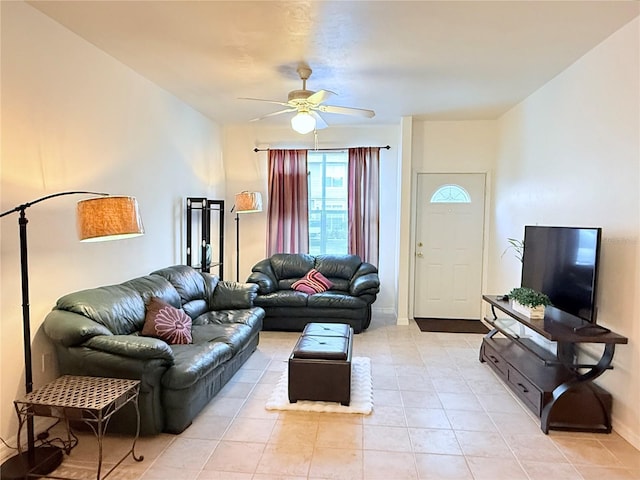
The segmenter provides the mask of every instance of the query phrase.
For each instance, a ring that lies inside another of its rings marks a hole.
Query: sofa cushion
[[[226,342],[215,342],[210,341],[196,343],[189,345],[175,345],[171,346],[174,356],[174,365],[168,369],[161,379],[163,387],[174,389],[183,389],[195,384],[198,380],[206,375],[211,371],[230,359],[234,355],[231,348]],[[199,327],[194,327],[192,331],[194,339],[200,338],[197,332]]]
[[[206,283],[204,278],[201,273],[190,267],[183,265],[177,265],[152,272],[152,275],[158,275],[163,277],[169,281],[177,291],[180,296],[183,309],[193,318],[205,312],[208,307],[206,301]]]
[[[219,324],[239,323],[247,325],[253,329],[260,330],[262,319],[264,315],[264,311],[261,308],[253,307],[248,309],[209,311],[193,320],[193,325]]]
[[[125,335],[140,331],[143,325],[146,311],[144,301],[138,292],[129,286],[121,285],[113,285],[84,290],[63,296],[57,301],[55,309],[64,310],[84,316],[107,328],[113,335]]]
[[[325,276],[330,279],[335,278],[350,280],[356,272],[362,263],[362,261],[358,255],[319,255],[315,257],[315,268]]]
[[[367,303],[363,300],[357,297],[354,297],[348,294],[332,291],[328,291],[313,295],[308,297],[308,308],[338,308],[361,309],[366,307]]]
[[[282,290],[264,295],[257,296],[254,303],[258,306],[263,307],[275,307],[279,306],[302,307],[307,306],[307,300],[309,297],[307,294],[289,289],[287,290]]]
[[[317,293],[314,289],[312,285],[306,278],[303,278],[293,283],[291,288],[296,291],[310,295]]]
[[[253,306],[253,302],[257,294],[258,286],[254,284],[248,284],[225,281],[219,281],[216,286],[211,295],[209,309],[214,311],[219,310],[226,310],[245,309]]]
[[[179,294],[170,282],[164,278],[156,275],[146,275],[148,276],[139,277],[122,283],[123,286],[130,287],[137,291],[146,305],[151,297],[157,297],[173,306],[177,308],[181,308],[181,300]]]
[[[231,349],[232,353],[235,354],[242,350],[249,342],[249,338],[253,335],[258,333],[261,328],[253,328],[248,325],[237,323],[228,323],[226,324],[216,324],[200,325],[193,329],[193,336],[194,343],[213,342],[219,342],[227,344]]]
[[[156,297],[152,297],[146,305],[147,311],[144,325],[142,329],[142,335],[159,338],[170,344],[188,344],[192,343],[192,333],[191,335],[192,322],[191,318],[185,312],[180,309],[176,308]]]
[[[278,280],[293,279],[293,281],[297,280],[301,278],[314,267],[314,257],[307,254],[274,254],[270,260],[273,271]],[[290,283],[289,285],[285,288],[290,288]]]
[[[351,283],[349,280],[342,279],[340,278],[333,277],[329,280],[332,282],[332,290],[335,290],[345,292],[349,292]]]

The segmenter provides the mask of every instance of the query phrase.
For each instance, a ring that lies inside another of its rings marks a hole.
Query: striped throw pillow
[[[331,281],[315,269],[311,269],[304,277],[292,284],[292,289],[311,295],[315,293],[320,293],[329,290],[333,285]]]

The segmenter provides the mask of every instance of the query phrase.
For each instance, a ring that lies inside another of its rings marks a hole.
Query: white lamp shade
[[[305,134],[310,132],[314,130],[316,126],[316,121],[314,117],[308,112],[298,112],[291,120],[291,125],[293,129],[297,132],[301,134]]]
[[[134,237],[144,234],[144,230],[141,218],[139,214],[137,201],[134,197],[118,196],[104,196],[106,197],[93,198],[79,201],[77,205],[77,228],[80,241],[87,242],[104,241]]]
[[[238,213],[245,213],[262,212],[262,198],[260,192],[252,192],[244,191],[235,195],[235,211]]]

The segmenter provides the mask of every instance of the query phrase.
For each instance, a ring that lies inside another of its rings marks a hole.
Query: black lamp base
[[[5,461],[0,467],[0,476],[1,480],[18,480],[27,479],[29,474],[36,476],[43,476],[48,474],[55,470],[61,463],[63,458],[63,452],[60,448],[52,446],[39,446],[34,448],[33,452],[25,452],[14,456]]]

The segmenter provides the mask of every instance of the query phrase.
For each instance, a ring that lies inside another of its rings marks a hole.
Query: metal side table
[[[22,399],[14,401],[19,422],[18,433],[18,445],[20,445],[21,430],[29,416],[40,416],[63,419],[66,425],[69,442],[71,442],[70,421],[81,421],[88,425],[97,437],[98,451],[97,480],[108,477],[130,454],[135,461],[142,461],[144,457],[135,455],[135,446],[139,436],[140,424],[140,415],[138,407],[139,381],[123,379],[66,375],[28,394]],[[101,478],[103,456],[103,439],[111,416],[129,402],[135,406],[137,422],[136,433],[130,450]]]

